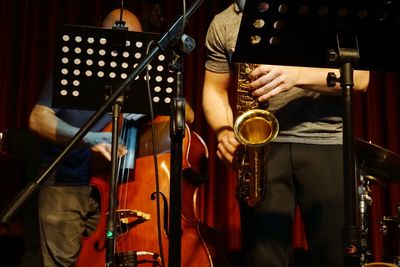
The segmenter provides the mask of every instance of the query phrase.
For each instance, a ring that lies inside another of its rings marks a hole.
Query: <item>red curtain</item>
[[[26,128],[29,114],[52,67],[55,30],[58,24],[75,24],[96,26],[110,9],[118,6],[118,1],[92,0],[80,1],[76,0],[60,1],[46,0],[0,0],[0,132],[13,128]],[[209,149],[208,181],[200,191],[200,216],[206,223],[220,231],[226,248],[230,252],[240,251],[240,229],[238,205],[235,199],[235,191],[236,175],[219,161],[215,155],[216,147],[215,135],[208,127],[203,116],[201,103],[204,66],[204,41],[207,28],[214,15],[224,9],[231,1],[227,0],[205,1],[198,11],[190,18],[185,31],[197,41],[197,48],[185,59],[184,78],[184,95],[194,110],[197,117],[191,128],[201,135]],[[354,96],[354,127],[355,137],[371,142],[395,153],[400,153],[400,109],[397,102],[400,98],[399,88],[400,76],[394,72],[388,73],[372,72],[370,85],[366,94]],[[386,186],[371,184],[373,201],[371,216],[371,249],[377,261],[382,256],[383,238],[379,231],[379,221],[384,216],[394,216],[399,202],[400,189],[396,181],[399,177],[393,177],[393,181],[386,183]],[[180,13],[180,1],[172,0],[162,1],[125,1],[126,7],[138,15],[150,29],[166,30]],[[156,4],[160,5],[162,18],[160,27],[151,28],[148,11]],[[305,247],[306,243],[303,235],[301,221],[297,219],[294,243],[295,247]]]

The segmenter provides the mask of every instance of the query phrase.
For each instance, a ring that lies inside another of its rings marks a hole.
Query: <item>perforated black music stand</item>
[[[390,0],[328,0],[322,1],[300,0],[247,0],[244,11],[235,50],[232,58],[233,62],[245,62],[265,64],[329,68],[339,68],[341,77],[336,77],[327,71],[327,82],[331,87],[340,81],[342,89],[343,121],[343,153],[345,198],[345,225],[343,229],[343,251],[346,266],[359,266],[360,240],[356,214],[356,183],[354,151],[352,103],[353,85],[353,68],[369,70],[400,70],[400,42],[396,37],[400,30],[400,3]]]
[[[360,57],[355,67],[358,69],[391,71],[400,69],[400,41],[396,37],[400,31],[400,2],[392,0],[326,0],[322,1],[302,0],[282,0],[278,1],[264,0],[247,0],[244,12],[233,59],[238,62],[264,63],[282,65],[316,67],[324,67],[329,68],[338,66],[337,62],[332,62],[329,57],[328,49],[349,48],[358,49]]]
[[[103,105],[106,99],[118,85],[122,83],[146,55],[150,44],[159,38],[159,34],[121,30],[71,25],[60,25],[57,30],[54,64],[53,87],[53,107],[73,109],[96,110]],[[135,77],[132,85],[134,89],[126,92],[124,97],[123,112],[132,113],[150,114],[146,80],[150,80],[153,107],[155,115],[171,115],[171,103],[176,91],[176,80],[175,73],[168,71],[171,59],[171,54],[161,53],[147,65],[148,74],[143,72]]]

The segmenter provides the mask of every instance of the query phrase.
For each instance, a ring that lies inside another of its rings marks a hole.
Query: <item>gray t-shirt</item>
[[[311,144],[342,144],[341,96],[330,96],[295,87],[270,99],[268,110],[274,113],[279,122],[279,134],[272,142],[285,142]],[[232,4],[226,9],[215,16],[208,29],[206,40],[206,61],[205,66],[207,70],[219,73],[224,73],[236,71],[236,65],[230,61],[231,56],[236,43],[237,36],[240,26],[241,14],[236,4]]]

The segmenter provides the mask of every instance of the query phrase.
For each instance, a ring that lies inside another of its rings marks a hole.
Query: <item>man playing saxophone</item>
[[[261,205],[254,207],[242,204],[241,210],[245,266],[250,267],[287,267],[289,263],[289,251],[291,243],[293,217],[296,203],[301,208],[308,244],[311,251],[312,267],[344,267],[342,248],[341,231],[344,224],[343,165],[342,137],[341,90],[340,86],[328,87],[326,80],[327,72],[334,72],[339,76],[338,70],[287,66],[258,65],[248,74],[249,82],[248,88],[259,103],[268,102],[268,110],[274,114],[279,123],[279,133],[268,145],[268,161],[265,172],[267,176],[265,198]],[[235,90],[231,87],[232,83],[237,77],[237,67],[228,60],[235,46],[240,23],[242,1],[237,1],[215,16],[209,27],[206,40],[206,67],[203,91],[203,107],[208,124],[215,131],[218,141],[217,155],[222,160],[233,166],[237,166],[236,154],[240,145],[233,131],[235,109],[230,106],[229,97]],[[354,92],[364,92],[368,86],[369,78],[369,71],[354,71]]]

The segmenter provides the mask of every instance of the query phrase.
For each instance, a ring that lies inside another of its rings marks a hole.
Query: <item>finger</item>
[[[268,88],[269,90],[268,91],[272,89],[276,86],[280,84],[282,81],[281,74],[275,71],[271,71],[262,76],[255,81],[250,84],[250,87],[257,90],[263,88],[267,90]]]
[[[224,159],[221,152],[218,150],[216,152],[217,156],[220,160],[224,160]]]
[[[111,145],[103,143],[101,144],[96,145],[91,148],[92,150],[93,151],[100,154],[105,157],[108,161],[111,161]]]
[[[271,66],[269,65],[260,65],[254,69],[249,75],[249,79],[251,80],[255,80],[261,76],[271,71]]]
[[[257,97],[262,96],[267,94],[273,90],[276,90],[277,88],[281,88],[282,84],[283,84],[281,79],[277,78],[278,79],[271,80],[270,82],[266,82],[264,85],[257,89],[253,91],[253,96]]]
[[[118,147],[118,156],[121,157],[125,156],[128,152],[127,148],[125,146],[121,145]]]
[[[234,148],[235,151],[236,149],[240,144],[240,143],[236,138],[234,134],[233,136],[229,138],[229,142]]]
[[[220,143],[218,146],[218,151],[223,160],[225,160],[230,163],[232,162],[233,156],[226,148],[223,144]]]
[[[106,146],[101,146],[98,151],[109,161],[111,161],[111,150],[107,149]]]
[[[263,102],[268,100],[268,99],[277,95],[281,93],[285,88],[285,84],[282,84],[265,94],[261,96],[257,99],[259,102]]]
[[[225,136],[227,137],[222,138],[222,139],[219,145],[221,145],[223,148],[223,150],[231,154],[233,154],[236,149],[238,141],[234,138],[232,138]]]

